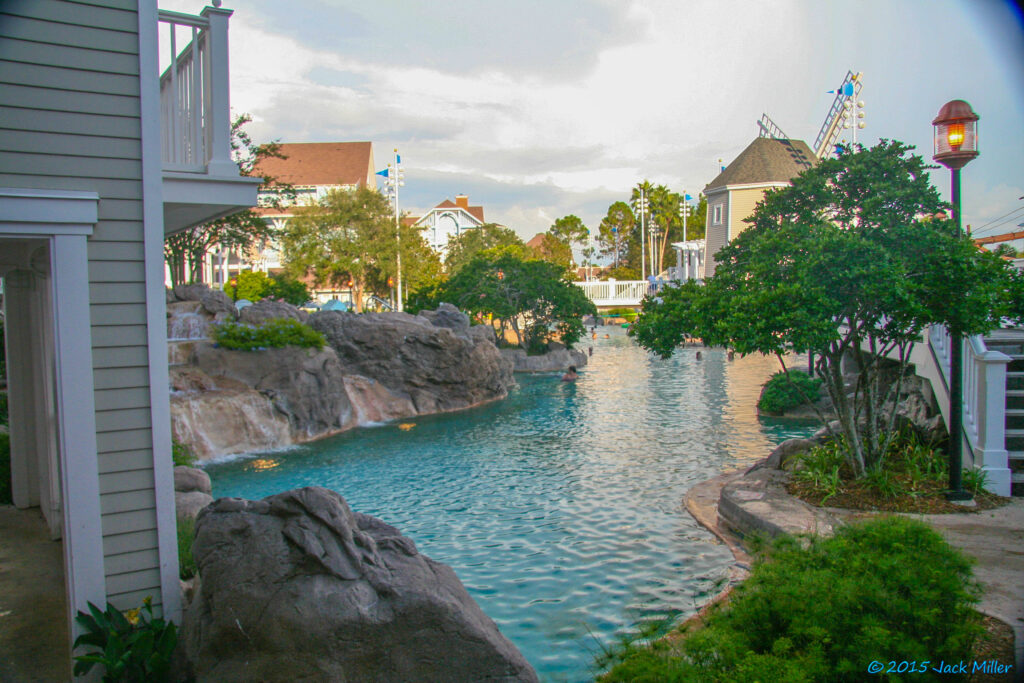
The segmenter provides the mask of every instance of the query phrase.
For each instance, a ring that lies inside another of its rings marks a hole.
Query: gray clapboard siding
[[[137,8],[137,0],[68,0],[68,3],[82,5],[90,7],[97,7],[114,9],[118,9],[135,12]]]
[[[85,156],[75,156],[44,153],[40,154],[23,153],[15,154],[4,152],[0,154],[0,172],[14,172],[18,164],[22,164],[22,172],[26,175],[45,176],[56,174],[89,178],[98,178],[103,177],[128,179],[137,177],[141,171],[141,163],[137,160],[96,158]]]
[[[159,587],[153,587],[147,589],[125,592],[114,595],[108,595],[109,601],[119,609],[123,611],[140,607],[145,599],[149,598],[154,609],[154,614],[161,615],[160,607],[162,603],[162,598]]]
[[[112,432],[122,430],[129,430],[144,429],[150,427],[150,412],[147,408],[125,409],[114,411],[100,411],[96,412],[97,431],[104,432]]]
[[[137,16],[131,12],[86,5],[58,0],[6,0],[3,11],[9,14],[61,23],[68,23],[76,25],[113,29],[129,32],[137,32]]]
[[[138,55],[138,31],[127,31],[42,20],[20,16],[4,14],[0,10],[0,38],[74,47],[105,52],[122,53]]]
[[[109,241],[126,242],[136,241],[141,243],[143,236],[143,229],[141,223],[112,221],[100,222],[96,227],[89,242],[94,243]]]
[[[148,347],[141,346],[131,347],[125,346],[114,349],[106,348],[93,349],[93,359],[94,369],[106,368],[133,367],[148,364]]]
[[[149,590],[159,594],[160,578],[159,569],[144,569],[107,576],[107,590],[109,595],[114,595],[132,592]],[[154,603],[157,597],[154,593]]]
[[[142,346],[148,341],[146,332],[147,328],[143,325],[124,325],[122,326],[95,326],[91,327],[92,343],[94,348],[104,348],[121,347],[129,345]]]
[[[102,454],[99,458],[99,471],[101,474],[132,470],[142,469],[152,467],[152,454],[147,450],[133,450],[131,451],[126,451]]]
[[[49,65],[73,69],[139,76],[137,55],[108,52],[102,52],[74,47],[15,40],[0,41],[0,59],[33,64]]]
[[[6,128],[0,128],[0,147],[7,152],[20,152],[36,154],[56,155],[62,157],[99,157],[107,159],[141,160],[140,141],[118,137],[104,137],[81,135],[70,135],[29,131],[17,131]],[[73,154],[68,153],[73,150]]]
[[[138,282],[144,279],[144,263],[137,261],[112,261],[102,260],[89,263],[89,270],[90,282],[94,284],[105,283]]]
[[[120,95],[138,95],[139,89],[137,77],[125,75],[32,64],[4,61],[0,61],[0,83],[19,83],[30,82],[38,86],[61,90],[78,91],[87,84],[92,92],[102,92]]]
[[[99,214],[99,220],[104,221],[128,221],[138,227],[143,218],[143,211],[142,202],[129,199],[104,199],[99,202],[98,210]]]
[[[0,120],[8,127],[20,130],[60,133],[70,131],[80,134],[110,137],[123,137],[137,140],[141,134],[138,119],[130,117],[113,117],[74,112],[69,112],[6,106],[0,108]],[[122,198],[137,197],[141,189],[134,185],[129,192],[122,189],[120,193],[101,195]]]
[[[145,304],[105,305],[92,304],[90,308],[91,321],[93,325],[125,325],[138,324],[144,317],[139,318],[140,312],[145,313]]]
[[[106,390],[96,390],[95,395],[96,411],[127,409],[145,407],[149,407],[149,390],[147,385],[146,387],[110,389]],[[108,450],[129,450],[128,448]],[[94,371],[95,375],[99,371]]]
[[[144,549],[133,552],[114,555],[106,557],[106,565],[109,575],[117,575],[135,571],[138,571],[139,567],[151,567],[159,565],[159,557],[156,549]]]
[[[97,444],[98,450],[107,451],[116,451],[152,447],[152,437],[150,428],[107,432],[97,432]]]
[[[137,116],[139,112],[138,96],[126,96],[65,90],[56,90],[25,85],[7,84],[0,91],[0,105],[11,106],[24,106],[28,108],[61,111],[68,111],[117,116]]]
[[[0,176],[0,186],[9,187],[37,187],[44,186],[48,189],[79,190],[87,189],[98,193],[102,199],[121,199],[136,200],[141,192],[141,182],[134,180],[108,179],[86,179],[74,177],[48,176],[43,181],[33,176],[30,181],[23,175],[14,175],[3,172]],[[95,227],[89,242],[108,241],[142,240],[142,224],[135,224],[130,226],[101,223]],[[4,116],[0,107],[0,120]]]
[[[95,283],[90,285],[90,301],[94,304],[145,304],[145,289],[143,283]]]
[[[134,241],[119,241],[97,242],[90,240],[88,247],[88,253],[90,260],[103,258],[101,259],[112,261],[142,261],[144,257],[144,243]],[[94,310],[92,320],[94,324],[103,324],[95,318],[98,312]],[[133,312],[134,316],[138,312]]]
[[[140,476],[134,485],[138,486],[149,485],[149,490],[136,489],[129,491],[121,491],[100,495],[101,510],[104,515],[121,513],[148,509],[154,507],[154,497],[152,476],[149,477],[148,482]],[[105,477],[116,476],[121,477],[121,485],[133,485],[124,483],[131,477],[119,475],[104,475],[101,479],[101,487]]]
[[[152,533],[147,530],[145,531],[106,535],[103,539],[103,550],[105,557],[111,557],[117,555],[148,549],[152,547]]]
[[[103,516],[103,526],[104,536],[135,532],[156,530],[156,514],[154,509],[148,510],[139,510],[123,513],[114,513]]]
[[[94,371],[94,387],[97,391],[106,390],[114,390],[123,391],[136,388],[148,388],[148,369],[144,366],[131,367],[106,369]]]

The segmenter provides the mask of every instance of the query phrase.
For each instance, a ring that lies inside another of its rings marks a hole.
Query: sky
[[[440,2],[320,0],[226,0],[224,7],[235,10],[230,23],[231,106],[254,117],[248,129],[255,142],[372,141],[377,169],[384,169],[398,147],[406,174],[400,208],[417,215],[457,193],[484,207],[486,220],[510,226],[525,239],[547,229],[558,217],[574,213],[595,229],[613,201],[628,199],[631,187],[644,179],[695,195],[756,137],[758,119],[766,112],[787,135],[813,144],[846,71],[862,72],[866,128],[858,133],[858,143],[873,144],[880,138],[904,140],[929,160],[932,153],[932,120],[946,101],[964,98],[979,115],[979,157],[963,170],[963,219],[982,235],[1024,230],[1024,139],[1024,21],[1019,5],[1005,0],[745,0],[444,0]],[[203,0],[159,0],[160,8],[199,14]],[[933,182],[948,197],[949,171],[933,170]]]

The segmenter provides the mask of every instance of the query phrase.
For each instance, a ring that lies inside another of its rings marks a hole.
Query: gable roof
[[[280,151],[287,159],[269,158],[262,160],[253,173],[257,176],[266,174],[281,182],[298,186],[333,185],[352,185],[365,186],[372,184],[373,166],[372,142],[334,142],[330,143],[285,143],[280,145]]]
[[[818,160],[807,144],[801,140],[765,138],[758,137],[713,180],[705,188],[705,193],[731,185],[778,182],[784,183],[816,164]]]
[[[536,249],[540,248],[543,244],[546,233],[538,233],[524,244],[525,246],[532,249]]]
[[[482,206],[469,206],[467,201],[463,199],[464,195],[459,196],[460,201],[454,202],[447,198],[424,214],[413,218],[413,224],[419,223],[435,212],[452,209],[461,210],[467,213],[481,224],[485,224],[484,215],[484,211]]]

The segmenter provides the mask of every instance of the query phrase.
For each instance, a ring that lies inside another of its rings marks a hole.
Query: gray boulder
[[[210,477],[204,470],[185,466],[176,466],[174,469],[174,490],[177,492],[187,492],[198,491],[208,495],[212,494],[212,489]]]
[[[192,355],[192,362],[203,372],[214,379],[226,377],[237,381],[267,397],[277,411],[287,417],[293,432],[302,439],[328,434],[348,428],[353,424],[353,411],[345,388],[342,367],[335,352],[329,348],[321,350],[292,347],[266,349],[262,351],[241,351],[216,348],[208,344],[197,345]]]
[[[441,303],[435,311],[419,311],[418,316],[427,320],[435,326],[448,328],[458,331],[467,331],[470,327],[470,319],[467,315],[451,304],[445,303]]]
[[[172,291],[173,297],[178,301],[201,301],[204,294],[209,293],[211,290],[207,285],[199,283],[197,284],[181,284],[174,287]]]
[[[212,496],[207,493],[199,491],[179,492],[175,491],[175,500],[176,518],[180,521],[191,519],[196,519],[200,511],[208,505],[213,502]]]
[[[284,301],[263,299],[251,305],[243,308],[239,314],[240,321],[250,324],[259,324],[271,319],[280,318],[293,319],[304,323],[308,318],[308,313]]]
[[[221,319],[234,319],[238,317],[238,312],[233,301],[223,291],[217,290],[208,290],[201,295],[200,301],[203,308],[212,315],[217,316]]]
[[[501,349],[502,355],[513,363],[513,371],[525,373],[558,372],[565,372],[570,366],[574,366],[578,369],[584,367],[588,361],[587,354],[577,350],[571,350],[564,347],[560,349],[553,350],[541,355],[528,356],[524,349]]]
[[[818,440],[794,438],[783,442],[773,450],[766,460],[759,463],[752,468],[765,467],[771,469],[783,469],[791,472],[795,463],[795,457],[819,445]]]
[[[202,580],[183,621],[182,636],[188,661],[199,682],[298,681],[538,681],[534,671],[517,650],[478,607],[450,568],[418,553],[413,542],[377,518],[352,512],[341,496],[327,489],[312,487],[282,493],[259,501],[222,498],[202,512],[197,522],[193,552]]]
[[[505,397],[514,383],[511,365],[484,334],[470,332],[473,328],[460,331],[428,324],[426,318],[403,313],[359,314],[335,312],[319,312],[310,316],[308,324],[325,335],[329,344],[335,351],[346,375],[359,375],[379,382],[400,399],[409,398],[419,414],[435,413],[461,409]]]

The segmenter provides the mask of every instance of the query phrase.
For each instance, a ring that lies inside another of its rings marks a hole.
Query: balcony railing
[[[644,281],[621,281],[609,280],[594,282],[576,282],[575,284],[583,289],[586,295],[598,306],[638,306],[647,292],[649,285]]]
[[[233,11],[207,6],[198,16],[163,10],[159,10],[159,22],[168,29],[161,40],[165,59],[169,53],[169,64],[160,77],[163,170],[223,176],[238,176],[238,167],[231,161],[230,132],[228,48],[228,20]]]

